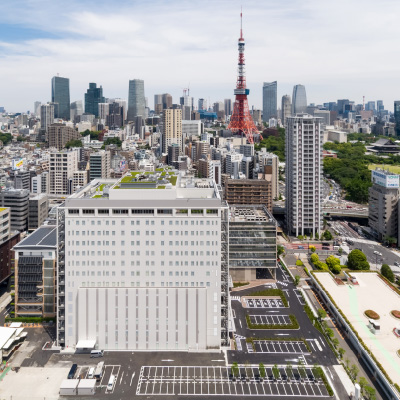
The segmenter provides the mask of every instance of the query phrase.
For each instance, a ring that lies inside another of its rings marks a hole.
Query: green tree
[[[338,251],[340,255],[343,253],[343,249],[340,247]]]
[[[346,368],[349,369],[349,367],[350,361],[347,357],[344,361]]]
[[[383,264],[380,271],[383,276],[387,278],[390,282],[394,282],[395,281],[395,277],[393,272],[389,266],[390,265],[384,264]]]
[[[370,386],[368,386],[368,385],[364,387],[364,393],[365,393],[368,400],[376,400],[376,390]]]
[[[333,338],[334,334],[333,330],[331,328],[327,328],[329,329],[326,329],[326,335],[331,339]]]
[[[326,318],[327,314],[326,311],[321,308],[320,307],[317,311],[318,317],[320,321]]]
[[[312,255],[311,253],[310,259],[313,264],[314,264],[319,261],[319,256],[317,254],[313,253]]]
[[[27,137],[19,136],[17,138],[18,143],[19,142],[26,141],[28,138]]]
[[[320,262],[322,261],[318,261],[313,264],[317,267],[317,269],[325,271],[329,271],[329,269],[326,263]]]
[[[304,239],[303,235],[298,235],[298,237],[296,237],[300,240],[303,240]]]
[[[333,344],[335,348],[337,348],[339,344],[339,340],[337,338],[333,338],[332,340],[332,344]]]
[[[311,247],[310,245],[310,250],[313,254],[316,250],[316,247],[312,245]]]
[[[231,372],[233,376],[238,377],[239,375],[239,367],[237,362],[233,362],[231,368]]]
[[[286,367],[286,372],[287,376],[291,379],[293,376],[293,371],[291,363],[288,363]]]
[[[343,348],[339,348],[338,350],[340,358],[342,359],[345,353],[345,350]]]
[[[76,140],[70,140],[70,141],[66,143],[65,148],[70,149],[68,148],[78,147],[82,147],[83,145],[82,146],[82,141],[78,139],[74,139]]]
[[[369,270],[370,268],[369,264],[365,255],[363,252],[357,249],[353,249],[348,256],[348,260],[347,265],[350,269],[355,270]]]
[[[340,274],[341,270],[341,266],[340,264],[336,264],[332,266],[331,271],[332,273],[336,275]]]
[[[304,361],[302,359],[300,360],[299,361],[298,370],[301,378],[303,378],[303,379],[307,377],[307,375],[306,370],[304,365]]]
[[[317,231],[315,234],[315,240],[319,240],[319,234]]]
[[[369,385],[368,384],[368,382],[366,378],[364,377],[360,377],[358,382],[361,390],[361,394],[364,395],[364,390],[365,386]]]
[[[327,240],[332,240],[333,238],[332,234],[329,230],[325,230],[325,232],[323,234],[324,239]]]
[[[264,364],[261,361],[259,364],[259,373],[261,378],[265,378],[266,374],[266,372]]]
[[[277,252],[278,256],[282,255],[283,254],[285,250],[284,246],[280,245],[278,245],[277,248]]]
[[[301,279],[302,278],[298,275],[295,276],[294,285],[297,287],[299,284]]]
[[[350,367],[350,374],[355,382],[355,379],[356,381],[359,372],[359,368],[354,364]]]
[[[110,145],[113,144],[118,145],[116,146],[121,147],[122,143],[120,139],[117,137],[113,137],[115,138],[107,138],[104,142],[104,146]]]
[[[277,365],[278,364],[275,364],[272,369],[272,372],[275,379],[278,380],[280,378],[280,374],[279,369]]]
[[[326,258],[325,262],[330,270],[332,270],[336,264],[340,266],[340,259],[337,258],[332,255],[330,255],[330,256]]]
[[[321,379],[322,375],[322,372],[321,367],[316,364],[315,364],[312,369],[313,374],[317,380]]]

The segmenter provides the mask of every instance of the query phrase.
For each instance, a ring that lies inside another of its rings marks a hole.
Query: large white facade
[[[65,203],[65,216],[60,218],[60,233],[64,232],[65,251],[61,253],[61,269],[65,263],[65,281],[61,271],[59,292],[61,301],[66,307],[60,309],[58,332],[58,341],[64,345],[72,348],[81,340],[96,340],[97,347],[102,349],[179,350],[219,348],[221,344],[221,333],[225,328],[225,318],[221,316],[221,288],[227,275],[220,267],[224,265],[223,234],[226,229],[227,211],[213,182],[203,180],[199,183],[179,178],[171,189],[117,189],[119,183],[110,188],[108,198],[92,197],[101,182],[94,181],[80,192],[69,197]]]

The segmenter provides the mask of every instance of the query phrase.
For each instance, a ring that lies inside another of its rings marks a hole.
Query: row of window
[[[174,287],[172,286],[179,287],[204,287],[204,286],[208,287],[212,286],[210,282],[190,282],[190,286],[188,282],[173,282],[161,282],[161,287]],[[82,282],[82,287],[125,287],[128,285],[124,282],[109,282],[91,282]],[[159,286],[152,282],[145,282],[145,287],[154,287]],[[140,282],[131,282],[131,287],[135,286],[137,287],[141,286]]]
[[[84,276],[96,276],[95,272],[97,272],[97,276],[116,276],[116,271],[104,271],[106,270],[101,271],[81,271],[77,270],[77,271],[71,270],[73,271],[68,271],[68,276],[80,276],[81,273],[83,277]],[[189,277],[189,271],[169,271],[168,273],[165,271],[150,271],[146,270],[148,271],[144,271],[144,276],[156,276],[156,272],[159,272],[160,276],[184,276]],[[135,271],[130,271],[130,276],[141,276],[141,270],[137,270]],[[125,276],[127,272],[123,271],[119,271],[121,276]],[[195,271],[190,271],[190,276],[195,276]],[[206,276],[211,276],[211,271],[206,271]]]
[[[96,225],[96,220],[85,221],[87,220],[68,220],[68,225],[72,225],[74,224],[78,226],[81,225],[83,226],[89,225],[89,221],[92,226]],[[190,225],[194,226],[195,225],[201,225],[199,226],[208,225],[218,225],[218,220],[214,221],[192,220]],[[175,220],[175,226],[184,225],[189,225],[189,220]],[[110,225],[110,220],[97,220],[97,224],[99,227],[104,221],[106,226]],[[136,225],[141,225],[142,220],[131,220],[130,224],[131,226]],[[144,220],[145,225],[155,225],[155,220]],[[120,220],[120,224],[125,227],[125,220]],[[165,220],[160,220],[161,225],[167,225]],[[174,225],[174,220],[169,220],[168,226],[169,225]],[[112,220],[111,225],[116,226],[116,220]]]
[[[179,214],[188,214],[189,210],[193,214],[203,214],[205,210],[207,215],[218,215],[218,209],[206,209],[208,210],[200,209],[187,209],[183,210],[177,210]],[[131,214],[155,214],[155,209],[131,209]],[[112,209],[111,212],[114,215],[129,215],[129,209]],[[156,214],[173,215],[173,210],[171,209],[158,209]],[[82,215],[95,215],[95,209],[82,209]],[[81,210],[77,209],[69,209],[68,212],[69,215],[79,215]],[[98,214],[106,215],[110,214],[110,209],[98,209]]]
[[[83,247],[84,246],[96,246],[96,241],[81,241],[75,240],[77,241],[71,240],[73,241],[68,241],[68,246],[80,246],[81,243]],[[218,246],[218,241],[191,241],[190,244],[192,246],[205,246],[203,245],[210,246]],[[98,246],[110,246],[108,245],[115,246],[117,241],[111,241],[111,242],[102,240],[104,241],[97,241]],[[189,241],[175,241],[175,246],[189,246]],[[141,246],[141,241],[131,241],[130,244],[132,246]],[[145,246],[155,246],[155,241],[145,241]],[[123,240],[118,242],[121,246],[125,246],[127,242]],[[165,241],[161,241],[156,243],[164,247]],[[174,245],[174,241],[169,241],[168,243],[169,247]]]
[[[68,256],[72,255],[73,256],[90,256],[116,256],[116,251],[110,251],[106,250],[100,251],[87,251],[85,250],[81,251],[77,251],[73,250],[68,252]],[[214,256],[214,252],[217,257],[219,252],[215,251],[190,251],[190,256]],[[166,252],[162,250],[160,254],[162,256],[168,255],[171,256],[189,256],[189,251],[170,251]],[[156,252],[152,251],[146,250],[144,256],[156,256]],[[131,251],[130,254],[132,256],[140,256],[141,254],[140,249],[135,251]],[[123,256],[128,255],[125,250],[121,250],[119,255]]]
[[[76,261],[68,261],[68,266],[111,266],[117,266],[116,261],[98,260],[97,262],[90,260]],[[189,266],[189,263],[188,261],[168,261],[168,265],[165,261],[160,261],[159,264],[157,262],[157,266]],[[191,261],[190,266],[219,266],[217,261]],[[145,261],[142,265],[139,259],[135,261],[131,260],[130,265],[133,266],[139,266],[143,265],[148,266],[156,266],[155,261]],[[123,267],[127,265],[124,260],[118,262],[118,265]]]
[[[101,231],[80,231],[70,230],[69,233],[73,236],[79,236],[81,232],[83,236],[90,236],[110,236],[110,232],[111,232],[111,236],[125,236],[125,231],[106,231],[105,230]],[[217,231],[205,231],[199,230],[201,231],[190,231],[190,236],[218,236],[219,232]],[[161,236],[165,236],[165,233],[167,232],[169,236],[174,236],[172,235],[178,236],[180,235],[185,236],[189,236],[189,231],[175,231],[160,231]],[[147,236],[154,236],[156,231],[130,231],[130,236],[140,236],[141,234]]]

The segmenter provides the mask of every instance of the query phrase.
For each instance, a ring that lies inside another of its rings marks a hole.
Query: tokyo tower
[[[234,90],[235,98],[234,108],[228,128],[234,133],[245,134],[248,142],[252,144],[255,140],[253,138],[254,134],[258,134],[258,130],[254,123],[249,111],[247,96],[250,90],[246,88],[245,65],[244,51],[245,49],[245,43],[242,30],[242,12],[240,15],[241,20],[240,37],[238,41],[239,60],[238,61],[238,73],[236,90]]]

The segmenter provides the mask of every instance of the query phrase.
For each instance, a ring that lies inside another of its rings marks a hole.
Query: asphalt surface
[[[285,292],[289,305],[287,308],[244,308],[239,300],[232,300],[232,307],[235,317],[235,321],[236,333],[239,337],[241,343],[242,351],[227,351],[229,365],[234,362],[255,364],[260,363],[284,365],[290,363],[294,365],[298,364],[300,359],[304,359],[307,364],[312,365],[316,364],[326,367],[340,399],[344,399],[348,398],[347,394],[344,388],[332,366],[340,363],[338,361],[322,335],[312,324],[306,314],[302,305],[295,292],[296,288],[291,281],[287,279],[287,273],[278,268],[277,273],[277,287],[281,289]],[[275,338],[283,340],[285,338],[294,338],[305,339],[312,349],[311,354],[261,353],[248,352],[245,339],[240,339],[240,337],[246,338],[250,337],[257,338]],[[294,314],[300,326],[299,330],[266,330],[262,329],[252,330],[247,327],[246,316],[247,313],[251,315],[269,315]],[[255,288],[234,292],[234,296],[249,296],[253,292],[264,289],[262,287]],[[317,346],[315,340],[317,341],[321,349]]]

